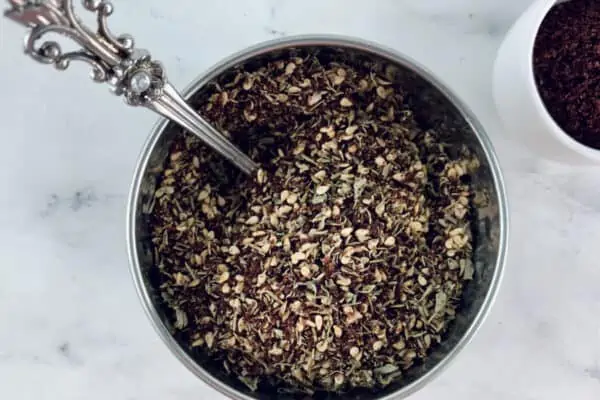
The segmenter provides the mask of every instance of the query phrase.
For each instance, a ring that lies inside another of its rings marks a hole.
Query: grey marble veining
[[[575,169],[540,161],[506,139],[493,109],[490,80],[494,55],[505,31],[531,0],[372,0],[275,0],[177,1],[176,9],[160,0],[117,0],[111,29],[130,32],[166,64],[173,84],[181,87],[222,57],[265,39],[294,34],[331,32],[367,38],[399,50],[420,61],[448,83],[475,110],[495,144],[506,178],[511,210],[511,239],[507,271],[498,300],[480,333],[441,377],[412,398],[416,400],[458,399],[525,400],[600,399],[600,168]],[[0,168],[0,244],[0,398],[15,400],[61,400],[88,399],[143,400],[221,398],[182,367],[159,340],[143,314],[128,273],[125,245],[125,205],[128,187],[140,147],[156,118],[140,110],[129,109],[87,78],[87,67],[73,65],[70,71],[61,73],[33,63],[21,55],[22,29],[0,19],[0,131],[4,139]]]

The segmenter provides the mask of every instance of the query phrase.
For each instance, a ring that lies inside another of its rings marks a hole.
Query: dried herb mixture
[[[163,298],[173,315],[173,324],[185,346],[208,352],[253,390],[263,383],[310,393],[315,390],[343,391],[358,387],[377,388],[400,378],[403,371],[424,359],[441,338],[457,310],[464,284],[472,277],[471,190],[468,174],[478,163],[464,148],[454,155],[439,132],[422,129],[415,120],[404,90],[393,82],[392,73],[382,64],[361,59],[341,61],[322,53],[300,51],[259,65],[242,66],[222,76],[197,102],[198,110],[264,166],[253,180],[239,176],[195,138],[187,135],[176,136],[149,214]]]

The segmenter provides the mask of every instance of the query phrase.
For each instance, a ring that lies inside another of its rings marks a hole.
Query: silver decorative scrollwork
[[[10,8],[5,12],[5,16],[31,29],[26,39],[25,52],[37,61],[46,64],[52,64],[59,70],[67,69],[71,61],[83,61],[92,66],[92,77],[95,81],[108,83],[115,94],[122,96],[129,105],[142,106],[165,117],[198,136],[204,142],[247,174],[252,174],[259,166],[189,106],[181,95],[167,80],[165,71],[161,63],[152,59],[148,51],[135,48],[133,38],[128,35],[114,36],[108,29],[107,19],[113,12],[113,5],[107,0],[82,0],[83,8],[96,14],[97,30],[92,30],[81,23],[74,11],[73,0],[8,0]],[[71,39],[81,46],[80,50],[65,53],[57,42],[48,40],[39,45],[36,43],[49,33],[61,34]]]
[[[129,35],[113,36],[108,27],[107,20],[114,10],[112,4],[105,0],[81,0],[85,9],[95,13],[98,26],[95,31],[83,25],[74,11],[73,0],[9,0],[10,8],[5,12],[5,16],[32,29],[26,39],[25,52],[38,62],[53,65],[60,70],[68,69],[71,61],[83,61],[92,66],[91,78],[97,82],[106,82],[110,84],[114,93],[123,96],[129,105],[146,105],[160,97],[166,82],[166,75],[161,64],[152,60],[148,51],[135,49],[133,38]],[[55,33],[68,37],[81,46],[80,50],[65,53],[56,41],[46,41],[38,46],[38,42],[48,33]]]

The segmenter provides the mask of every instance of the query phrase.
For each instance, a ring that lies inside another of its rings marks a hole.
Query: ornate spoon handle
[[[259,166],[192,109],[173,86],[167,80],[166,74],[161,63],[152,59],[147,51],[135,48],[133,38],[128,35],[115,36],[108,30],[107,19],[113,12],[113,5],[107,0],[82,0],[83,8],[96,13],[98,26],[96,32],[82,24],[74,11],[73,0],[9,0],[10,8],[5,11],[5,16],[31,29],[26,38],[25,52],[37,61],[46,64],[54,64],[57,69],[66,70],[72,60],[87,62],[93,67],[91,76],[94,81],[108,83],[115,94],[123,96],[127,104],[134,106],[143,106],[167,118],[200,137],[205,143],[230,161],[246,174],[252,174]],[[35,43],[48,33],[57,33],[69,37],[82,47],[81,50],[63,53],[59,43],[52,41],[46,41],[39,45]]]

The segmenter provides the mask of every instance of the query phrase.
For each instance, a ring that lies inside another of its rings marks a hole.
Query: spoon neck
[[[147,104],[147,107],[179,125],[200,138],[203,142],[230,162],[247,175],[253,175],[258,169],[259,165],[254,162],[244,153],[187,104],[185,100],[175,88],[167,82],[163,89],[161,96],[155,100]]]
[[[66,70],[72,61],[84,61],[92,67],[92,79],[97,82],[108,83],[115,94],[124,97],[127,104],[134,106],[143,106],[175,122],[199,137],[208,145],[231,162],[246,174],[252,174],[258,166],[192,109],[177,91],[168,82],[166,73],[161,63],[153,59],[148,51],[135,48],[134,39],[129,35],[114,36],[109,30],[107,19],[113,12],[113,6],[109,0],[81,0],[85,10],[95,13],[97,25],[95,29],[85,26],[75,13],[73,0],[9,0],[10,8],[3,14],[8,18],[30,29],[25,45],[25,52],[36,61],[45,64],[51,64],[60,70]],[[82,49],[65,53],[57,42],[48,40],[38,44],[49,33],[59,34],[69,38],[78,44]]]

